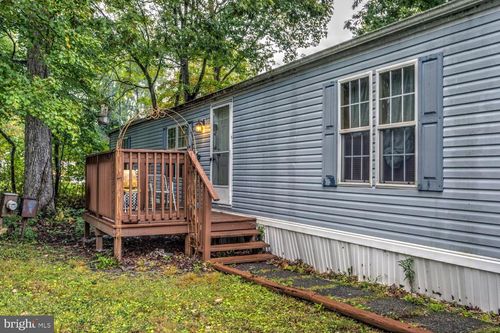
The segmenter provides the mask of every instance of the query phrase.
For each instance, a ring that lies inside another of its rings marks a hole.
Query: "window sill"
[[[344,182],[340,182],[336,185],[339,187],[359,187],[370,188],[372,185],[369,183],[354,183]]]
[[[393,184],[377,183],[375,186],[375,188],[383,188],[400,189],[417,189],[417,185],[415,184]]]

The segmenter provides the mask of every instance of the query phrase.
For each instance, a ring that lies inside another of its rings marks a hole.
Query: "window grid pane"
[[[177,126],[177,132],[178,130],[177,136],[178,140],[177,141],[177,148],[186,148],[187,146],[188,140],[188,127],[187,125]]]
[[[370,138],[369,131],[361,131],[357,132],[349,133],[341,135],[342,149],[342,160],[341,182],[361,182],[365,183],[369,182],[369,162],[370,154],[369,149],[370,145],[369,142]]]
[[[176,147],[176,128],[174,127],[172,127],[167,129],[167,149],[175,149]]]
[[[369,119],[370,115],[369,104],[370,93],[369,76],[366,76],[361,78],[342,83],[340,87],[341,125],[341,129],[352,129],[369,126]]]
[[[401,183],[412,184],[415,180],[415,126],[409,126],[407,127],[403,127],[381,130],[381,145],[380,149],[382,153],[381,166],[381,183]]]
[[[379,74],[379,124],[389,124],[413,121],[415,120],[415,73],[414,65],[404,67],[384,72]]]

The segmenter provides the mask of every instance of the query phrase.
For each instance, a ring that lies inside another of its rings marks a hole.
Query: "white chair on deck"
[[[172,181],[169,186],[165,175],[156,174],[156,187],[154,186],[155,182],[155,175],[148,175],[148,183],[149,193],[154,193],[154,196],[156,205],[161,207],[161,195],[163,192],[164,198],[164,204],[169,206],[170,194],[170,188],[174,188]],[[172,201],[174,210],[177,210],[176,200],[175,193],[175,189],[172,192]],[[153,195],[150,195],[150,204],[152,208]],[[161,181],[163,176],[163,183],[164,187],[162,190]]]

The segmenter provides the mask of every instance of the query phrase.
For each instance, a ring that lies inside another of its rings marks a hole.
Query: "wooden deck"
[[[185,219],[167,220],[158,220],[154,222],[126,223],[119,225],[115,224],[114,221],[103,217],[98,217],[88,211],[84,215],[84,220],[95,228],[99,229],[106,234],[115,237],[117,228],[122,230],[121,237],[129,237],[159,235],[163,235],[188,234],[188,224]],[[211,216],[213,237],[237,237],[243,235],[257,235],[255,219],[243,216],[221,212],[217,212],[211,211]]]
[[[122,256],[122,238],[126,237],[186,234],[185,250],[186,254],[198,254],[205,260],[209,260],[212,255],[228,251],[241,251],[250,252],[268,247],[266,243],[258,240],[258,233],[256,219],[232,214],[212,211],[212,201],[218,200],[218,196],[193,151],[121,150],[87,156],[86,167],[86,195],[87,211],[84,215],[85,225],[85,237],[89,237],[91,225],[95,231],[97,251],[102,249],[102,235],[106,234],[114,237],[114,253],[116,258],[120,260]],[[246,255],[225,259],[235,263],[239,257],[242,261],[260,257],[255,254]]]

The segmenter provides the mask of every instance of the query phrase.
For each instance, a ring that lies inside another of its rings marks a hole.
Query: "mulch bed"
[[[405,317],[409,317],[418,313],[418,310],[423,310],[423,307],[414,304],[397,298],[388,297],[386,298],[380,298],[367,302],[366,304],[370,309],[372,311],[376,313],[396,319],[399,319]]]
[[[335,277],[328,279],[319,276],[310,268],[298,262],[300,273],[290,268],[295,264],[289,264],[283,260],[274,260],[270,262],[252,263],[233,265],[237,269],[250,272],[255,275],[289,285],[290,280],[293,287],[302,289],[311,290],[323,296],[331,297],[335,299],[356,300],[354,304],[358,304],[371,311],[378,314],[418,325],[436,333],[456,333],[481,332],[494,326],[489,323],[469,317],[465,317],[458,313],[448,311],[432,312],[424,305],[418,305],[401,299],[407,292],[393,286],[387,289],[385,293],[377,292],[349,284],[355,280],[346,282],[345,276],[342,281],[336,281]]]
[[[363,289],[356,288],[349,286],[340,285],[332,288],[320,289],[316,291],[320,295],[346,299],[350,298],[367,297],[374,296],[373,292]]]
[[[465,317],[450,313],[442,312],[437,312],[433,313],[430,313],[424,316],[417,316],[408,320],[422,326],[435,333],[467,333],[476,331],[483,328],[491,327],[493,326],[473,318]],[[500,332],[500,328],[498,328],[498,332]]]

